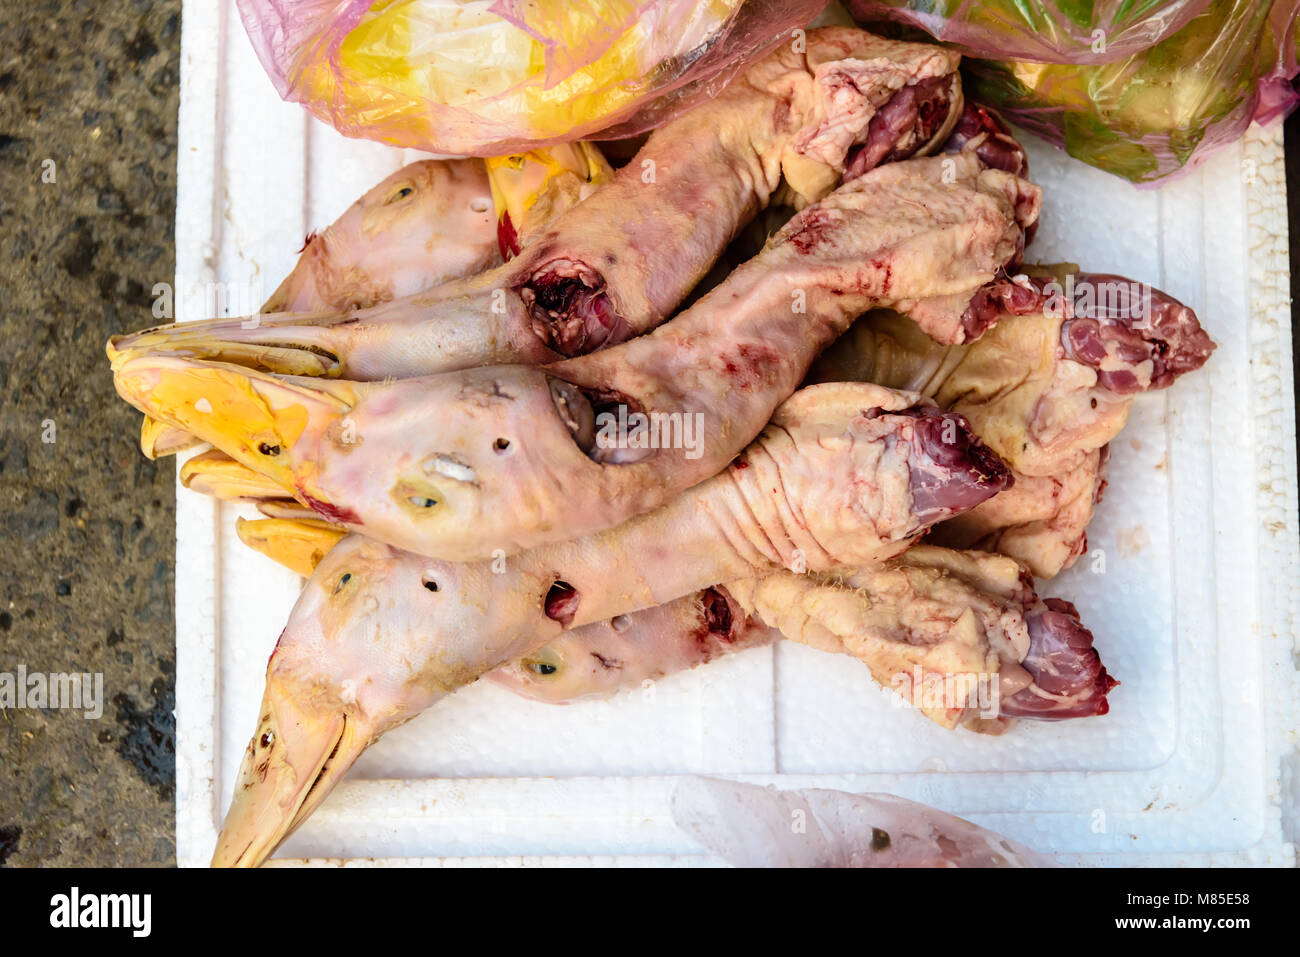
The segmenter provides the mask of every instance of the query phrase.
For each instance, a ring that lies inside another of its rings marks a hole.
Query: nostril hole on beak
[[[439,592],[439,586],[437,582],[432,580],[427,580],[423,582],[423,587],[431,592]]]
[[[277,456],[281,453],[281,448],[278,444],[274,445],[264,442],[259,444],[258,449],[261,454],[268,456]]]
[[[545,615],[550,618],[566,626],[571,624],[577,612],[580,602],[580,596],[577,590],[571,585],[561,580],[557,580],[552,585],[546,595],[544,602]]]
[[[501,437],[499,437],[494,441],[493,446],[494,450],[499,453],[503,453],[509,449],[511,444],[509,439]]]

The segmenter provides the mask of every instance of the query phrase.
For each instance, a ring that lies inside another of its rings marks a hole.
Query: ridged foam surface
[[[312,819],[282,848],[279,857],[442,863],[707,863],[712,860],[672,825],[666,800],[677,774],[707,772],[785,786],[896,793],[972,819],[1040,851],[1087,863],[1293,863],[1297,800],[1295,619],[1297,592],[1296,480],[1281,132],[1260,130],[1186,178],[1157,191],[1141,191],[1031,140],[1031,177],[1045,189],[1045,207],[1030,261],[1068,261],[1150,282],[1192,306],[1220,347],[1208,366],[1166,392],[1141,397],[1112,452],[1109,489],[1089,534],[1092,552],[1040,591],[1076,602],[1111,672],[1121,680],[1106,718],[1061,723],[1023,722],[1001,738],[944,732],[875,687],[860,662],[788,644],[750,651],[611,700],[560,707],[529,702],[480,682],[379,741]],[[229,4],[185,3],[176,245],[178,272],[186,282],[223,282],[258,306],[291,268],[305,233],[333,221],[360,193],[417,155],[343,138],[275,97]],[[299,588],[299,579],[237,542],[234,509],[179,489],[176,588],[178,650],[177,747],[178,858],[182,864],[206,864],[259,706],[265,664]],[[180,319],[204,318],[203,305],[181,295]]]

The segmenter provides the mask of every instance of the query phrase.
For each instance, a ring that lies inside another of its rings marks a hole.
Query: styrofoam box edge
[[[1291,358],[1285,188],[1280,127],[1252,130],[1236,150],[1248,199],[1249,333],[1252,378],[1239,386],[1249,392],[1250,423],[1240,423],[1254,438],[1258,482],[1251,541],[1255,614],[1262,661],[1258,684],[1243,684],[1239,694],[1263,699],[1263,767],[1217,768],[1211,779],[1235,772],[1258,776],[1265,794],[1266,819],[1252,823],[1259,839],[1249,847],[1216,853],[1196,850],[1134,853],[1121,850],[1062,856],[1066,862],[1103,865],[1230,864],[1292,864],[1300,819],[1300,763],[1295,740],[1299,695],[1294,644],[1300,556],[1296,508],[1295,418]],[[465,778],[418,780],[354,780],[343,783],[312,821],[326,828],[360,827],[391,834],[365,859],[297,862],[310,864],[537,865],[694,865],[719,863],[707,855],[640,853],[636,850],[661,845],[672,826],[666,811],[671,775],[619,778]],[[176,600],[177,664],[177,858],[182,866],[207,864],[219,821],[220,621],[219,508],[212,502],[182,492],[177,501]],[[220,279],[214,267],[228,223],[222,186],[224,112],[229,105],[220,90],[228,43],[247,43],[230,2],[208,5],[187,0],[184,7],[176,239],[178,276],[188,281]],[[518,856],[492,839],[492,821],[530,806],[563,807],[584,818],[592,849],[625,848],[630,853]],[[1016,787],[987,774],[989,807],[971,818],[992,828],[1028,815],[1039,829],[1086,826],[1086,815],[1036,814],[1031,806],[1008,812]],[[403,857],[401,823],[427,819],[434,804],[448,814],[449,847],[463,834],[464,846],[455,857]],[[851,790],[886,790],[903,775],[738,775],[787,787],[836,786]],[[282,149],[305,152],[304,139],[332,134],[305,117],[275,132]],[[1143,816],[1142,828],[1176,831],[1198,813],[1195,807],[1169,811],[1156,806]],[[1080,782],[1075,771],[1044,774],[1067,793]],[[1228,636],[1219,635],[1218,655],[1232,655]],[[1244,702],[1225,697],[1224,709],[1242,708]],[[1225,552],[1217,548],[1209,559],[1223,561]]]

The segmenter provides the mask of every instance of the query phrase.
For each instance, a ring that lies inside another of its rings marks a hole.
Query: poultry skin
[[[606,528],[656,507],[722,468],[766,424],[774,408],[794,390],[817,354],[863,312],[878,305],[975,294],[1018,252],[1024,225],[1037,219],[1038,188],[967,153],[883,165],[847,184],[793,218],[756,257],[669,324],[637,340],[547,367],[498,366],[381,384],[281,376],[162,353],[130,359],[117,367],[115,381],[121,397],[145,412],[191,432],[294,491],[325,518],[406,550],[454,560],[478,560]],[[635,415],[670,429],[652,448],[622,428]],[[683,430],[695,426],[694,447]]]
[[[255,865],[312,810],[372,739],[497,666],[537,648],[567,630],[664,603],[721,581],[745,579],[791,567],[820,571],[881,561],[905,551],[932,524],[995,494],[1005,483],[1005,470],[954,417],[905,394],[865,384],[835,384],[806,388],[781,405],[768,428],[732,466],[663,507],[612,529],[496,561],[464,564],[426,558],[353,535],[342,540],[322,559],[296,605],[268,665],[265,699],[213,863]]]

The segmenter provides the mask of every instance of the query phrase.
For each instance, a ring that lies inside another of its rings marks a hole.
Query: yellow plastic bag
[[[262,63],[282,97],[300,103],[345,134],[449,155],[501,155],[592,136],[629,136],[647,130],[715,92],[737,72],[817,14],[824,0],[237,0],[243,22]]]
[[[1296,21],[1300,0],[1214,0],[1206,11],[1156,46],[1114,63],[1078,66],[1017,61],[967,60],[969,95],[997,109],[1005,119],[1040,135],[1084,161],[1138,183],[1150,183],[1194,167],[1216,149],[1241,137],[1251,121],[1266,122],[1288,113],[1300,100],[1292,82],[1296,75]]]
[[[1140,53],[1182,28],[1209,6],[1209,0],[845,0],[853,16],[867,25],[884,21],[921,29],[975,57],[1077,64],[1110,62]]]

